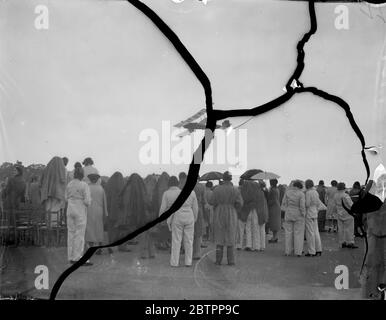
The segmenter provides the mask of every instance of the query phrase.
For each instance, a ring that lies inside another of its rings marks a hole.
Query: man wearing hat
[[[338,227],[338,231],[339,241],[343,249],[344,248],[348,248],[353,249],[358,248],[354,243],[354,218],[346,211],[342,205],[342,201],[348,209],[351,209],[353,203],[349,195],[345,192],[346,188],[345,183],[341,182],[337,186],[337,191],[334,197],[334,203],[336,207],[337,213]]]
[[[222,261],[224,245],[227,247],[227,255],[228,265],[235,265],[234,254],[234,248],[236,244],[237,237],[238,221],[237,211],[243,206],[243,200],[240,192],[238,188],[234,187],[231,181],[233,176],[227,171],[223,174],[223,183],[215,188],[212,195],[209,200],[209,204],[214,205],[214,214],[213,218],[214,230],[214,242],[216,245],[216,264],[220,265]]]

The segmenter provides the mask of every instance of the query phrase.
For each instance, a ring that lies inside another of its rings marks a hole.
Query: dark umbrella
[[[251,177],[259,173],[263,172],[262,170],[258,169],[249,169],[240,176],[241,179],[245,179],[247,180],[251,179]]]
[[[200,177],[200,181],[218,180],[224,179],[223,178],[223,174],[220,172],[211,171],[213,172],[209,172]]]

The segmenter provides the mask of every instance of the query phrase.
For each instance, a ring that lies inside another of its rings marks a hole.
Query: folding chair
[[[7,242],[10,236],[11,230],[12,229],[10,225],[9,219],[7,219],[6,213],[4,209],[2,208],[0,208],[0,246],[6,246],[7,244]]]
[[[32,210],[29,208],[21,208],[17,209],[13,209],[10,213],[14,215],[14,224],[13,228],[15,239],[15,244],[18,245],[22,243],[26,245],[27,244],[31,244],[32,242],[33,227],[32,222]]]

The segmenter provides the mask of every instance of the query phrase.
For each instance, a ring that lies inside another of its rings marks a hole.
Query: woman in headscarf
[[[152,200],[152,210],[158,214],[159,214],[163,195],[166,190],[168,190],[168,184],[170,177],[166,172],[163,172],[158,179],[153,191]],[[156,232],[156,241],[157,241],[156,245],[158,249],[163,250],[168,250],[170,247],[171,236],[170,231],[165,220],[157,225]]]
[[[129,177],[126,183],[121,192],[119,201],[121,210],[118,219],[117,224],[120,229],[120,238],[122,238],[134,231],[139,227],[143,226],[146,222],[147,218],[147,209],[146,188],[144,184],[143,180],[138,174],[134,173]]]
[[[119,230],[116,225],[117,225],[118,218],[120,214],[119,201],[119,196],[125,184],[123,176],[120,172],[115,172],[109,179],[107,183],[105,188],[108,217],[107,222],[107,226],[109,242],[112,243],[118,240],[120,235]]]
[[[266,191],[264,191],[265,185],[260,182],[259,183],[255,183],[256,187],[256,198],[257,206],[256,211],[257,213],[258,223],[254,225],[256,226],[256,234],[253,246],[256,251],[264,251],[266,244],[265,245],[266,239],[266,224],[268,220],[268,207],[267,200]]]
[[[41,197],[41,201],[44,205],[47,212],[57,212],[64,207],[65,201],[64,195],[66,187],[67,180],[66,169],[62,158],[58,157],[52,158],[43,171],[42,176],[40,183]]]
[[[85,240],[90,248],[95,245],[102,245],[104,240],[104,223],[107,219],[108,214],[107,207],[106,198],[104,190],[101,185],[98,185],[97,182],[100,177],[98,174],[90,174],[89,177],[90,182],[89,186],[91,198],[91,203],[87,209],[87,222]],[[101,250],[97,250],[96,254],[101,254]]]
[[[302,192],[303,186],[300,181],[296,180],[291,183],[283,198],[281,209],[285,212],[285,220],[284,224],[285,234],[285,255],[288,256],[294,252],[296,256],[301,257],[303,249],[304,244],[305,216],[306,212],[305,203],[305,196],[303,190]]]
[[[148,175],[144,180],[146,191],[146,221],[143,221],[144,224],[154,220],[158,217],[158,212],[154,212],[151,203],[152,196],[157,180],[154,174],[152,175]],[[155,252],[154,239],[155,235],[156,227],[154,227],[140,235],[141,259],[151,258],[155,258]]]
[[[320,256],[322,253],[322,246],[318,226],[318,209],[321,203],[318,192],[315,190],[313,181],[309,179],[305,182],[306,191],[305,196],[306,215],[305,218],[305,229],[307,245],[307,253],[304,255],[308,257],[316,256]]]
[[[173,267],[179,267],[179,261],[182,239],[184,239],[185,262],[185,266],[190,267],[192,264],[194,231],[194,226],[198,213],[198,203],[194,190],[192,192],[182,206],[167,219],[167,224],[172,233],[172,243],[170,265]],[[172,176],[169,181],[169,188],[163,195],[160,210],[160,215],[167,211],[173,204],[180,194],[181,190],[176,176]]]
[[[234,187],[231,181],[233,176],[227,171],[223,175],[223,183],[219,185],[215,188],[211,197],[208,203],[214,206],[214,241],[216,245],[216,264],[220,266],[223,258],[223,250],[225,245],[227,248],[227,255],[228,265],[235,265],[234,253],[234,249],[237,239],[237,230],[238,222],[237,211],[243,206],[243,200],[238,188]]]
[[[270,189],[268,194],[268,198],[269,222],[269,229],[272,231],[273,235],[269,242],[270,243],[275,243],[279,241],[277,235],[281,228],[281,218],[280,197],[280,193],[277,187],[278,181],[277,179],[271,179],[270,182]]]
[[[65,190],[65,198],[68,203],[67,210],[67,219],[68,239],[67,243],[68,249],[68,259],[70,263],[74,263],[82,257],[84,249],[85,239],[85,234],[87,222],[87,208],[91,203],[91,199],[90,190],[88,184],[83,181],[84,176],[83,169],[77,168],[74,173],[74,178],[67,186]],[[84,265],[93,265],[88,260]]]

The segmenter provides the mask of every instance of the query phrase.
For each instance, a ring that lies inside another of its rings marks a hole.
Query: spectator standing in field
[[[170,266],[178,268],[182,238],[184,242],[185,260],[185,266],[189,268],[192,264],[194,232],[194,226],[198,213],[198,203],[194,190],[192,192],[182,206],[167,219],[167,224],[172,233],[172,240]],[[173,175],[169,181],[169,188],[163,195],[160,210],[160,215],[167,211],[173,204],[181,192],[177,178]]]
[[[253,212],[256,216],[255,221],[257,221],[256,202],[254,208],[251,206],[251,202],[250,198],[248,194],[249,189],[247,185],[252,182],[240,179],[239,184],[239,190],[243,199],[243,206],[237,210],[238,218],[238,232],[236,248],[239,250],[243,249],[247,251],[252,251],[252,225],[251,227],[252,221],[251,215],[252,213],[252,209],[254,210]],[[244,239],[246,240],[245,247],[244,246]]]
[[[107,226],[109,242],[111,243],[119,240],[119,229],[117,225],[118,218],[120,214],[119,201],[119,196],[125,184],[123,176],[120,172],[115,172],[109,179],[107,183],[105,193],[106,191],[106,198],[108,217],[107,221]]]
[[[270,189],[268,195],[268,202],[267,200],[268,205],[269,215],[269,229],[272,231],[273,235],[269,242],[274,243],[278,242],[278,237],[277,235],[281,228],[281,218],[280,197],[280,193],[277,187],[278,181],[277,179],[271,179],[270,182]]]
[[[252,240],[252,249],[258,251],[264,251],[266,246],[266,235],[268,232],[266,225],[268,221],[268,216],[269,214],[267,200],[268,194],[268,190],[266,190],[266,186],[264,182],[260,181],[258,183],[254,183],[256,190],[256,199],[257,205],[256,209],[257,215],[258,220],[256,226],[257,232],[256,230],[256,235]]]
[[[83,169],[79,168],[74,171],[74,178],[67,186],[65,190],[65,198],[68,204],[67,209],[67,219],[68,239],[67,243],[68,247],[68,260],[73,263],[80,259],[84,252],[86,225],[87,227],[87,208],[91,203],[91,199],[90,190],[88,184],[83,181],[84,176]],[[84,265],[86,266],[93,265],[88,260]]]
[[[353,249],[358,248],[354,242],[354,218],[346,211],[342,205],[342,201],[348,209],[351,209],[353,203],[349,195],[345,192],[346,188],[345,184],[341,181],[337,186],[337,191],[334,196],[334,202],[336,209],[338,221],[338,231],[339,241],[342,248],[348,248]]]
[[[337,226],[336,208],[334,199],[335,195],[337,192],[337,181],[332,179],[331,183],[331,187],[326,188],[326,198],[327,206],[326,219],[329,223],[329,227],[328,232],[337,232],[338,224]]]
[[[305,217],[306,212],[305,203],[305,195],[303,191],[302,192],[303,186],[300,181],[293,181],[288,189],[284,195],[281,208],[285,213],[284,230],[285,228],[285,255],[288,256],[294,252],[296,256],[301,257],[303,249],[304,243]]]
[[[208,200],[211,196],[212,195],[213,183],[210,181],[208,181],[205,186],[205,209],[204,213],[205,229],[205,239],[211,241],[213,241],[213,206],[210,205]]]
[[[305,196],[305,205],[306,209],[305,224],[305,229],[307,245],[307,253],[304,255],[308,257],[319,256],[322,254],[322,246],[319,232],[318,227],[318,209],[321,203],[318,192],[315,190],[313,180],[306,180],[305,185],[306,189]]]
[[[193,253],[193,260],[198,260],[201,258],[201,254],[202,238],[204,231],[204,213],[206,201],[205,200],[205,186],[197,181],[194,191],[196,195],[198,206],[197,218],[195,222],[194,229]]]
[[[326,210],[323,209],[318,211],[318,226],[319,232],[325,232],[326,214]],[[326,205],[326,189],[324,185],[324,181],[322,180],[320,180],[316,190],[318,193],[320,201],[322,202],[325,207]]]
[[[357,180],[356,182],[354,182],[353,186],[349,193],[351,199],[353,203],[355,203],[359,200],[360,194],[362,189],[360,184]],[[360,222],[357,217],[354,217],[354,236],[357,237],[362,237],[362,235],[359,231],[358,229],[360,224]]]
[[[97,182],[101,177],[97,174],[90,174],[88,177],[90,182],[89,186],[91,198],[91,203],[87,209],[87,223],[86,227],[85,240],[89,247],[95,246],[102,245],[104,241],[104,225],[107,220],[108,215],[106,198],[104,190],[101,185],[98,185]],[[101,250],[97,250],[96,254],[101,254]]]
[[[216,245],[216,264],[221,265],[223,257],[223,253],[224,245],[227,249],[227,255],[228,265],[235,265],[234,248],[236,244],[238,223],[237,211],[243,206],[243,200],[239,190],[232,185],[232,176],[227,170],[223,175],[223,183],[219,185],[215,188],[211,197],[208,203],[214,206],[214,216],[213,220],[214,224],[214,242]]]

